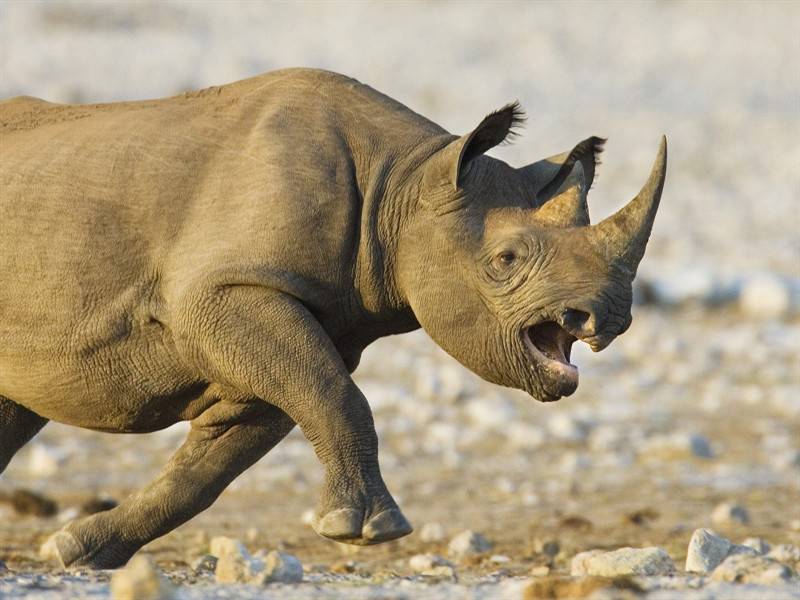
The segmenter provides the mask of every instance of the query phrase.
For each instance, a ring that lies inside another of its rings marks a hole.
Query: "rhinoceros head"
[[[541,401],[553,401],[576,391],[579,370],[569,362],[571,346],[578,338],[598,352],[629,327],[631,320],[632,282],[650,234],[665,178],[667,142],[663,139],[649,179],[637,196],[615,214],[591,226],[585,197],[593,179],[596,157],[605,141],[597,137],[583,141],[573,151],[517,169],[482,154],[507,138],[523,117],[516,103],[487,116],[472,133],[453,140],[426,163],[417,209],[399,246],[401,286],[420,324],[443,349],[486,380],[525,391]]]

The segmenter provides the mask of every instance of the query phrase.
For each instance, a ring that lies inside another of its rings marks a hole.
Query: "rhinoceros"
[[[664,137],[647,183],[627,205],[600,223],[590,224],[586,198],[604,140],[593,136],[565,152],[516,169],[484,153],[513,136],[525,117],[517,102],[490,113],[469,134],[457,136],[353,78],[319,70],[289,69],[166,99],[87,105],[56,104],[25,96],[0,102],[0,470],[49,420],[104,432],[152,432],[185,420],[192,424],[186,441],[152,483],[111,510],[70,522],[46,541],[41,553],[66,565],[119,568],[141,547],[207,509],[232,480],[266,454],[298,424],[326,471],[313,528],[324,537],[351,544],[377,544],[413,531],[381,478],[374,421],[367,401],[351,377],[363,350],[377,338],[423,328],[438,345],[481,378],[549,403],[575,391],[579,379],[569,351],[577,339],[600,351],[630,326],[633,279],[651,231],[666,173],[666,142]]]

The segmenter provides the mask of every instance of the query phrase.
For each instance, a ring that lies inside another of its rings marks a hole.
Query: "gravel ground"
[[[87,102],[164,96],[286,66],[320,66],[352,75],[401,100],[454,132],[464,132],[491,110],[517,97],[529,111],[524,137],[495,154],[517,165],[565,149],[592,133],[611,137],[590,202],[596,219],[622,204],[645,178],[661,131],[670,137],[670,171],[659,217],[640,275],[633,327],[600,355],[576,346],[573,361],[581,367],[581,387],[574,396],[549,406],[480,381],[439,350],[422,332],[381,340],[368,349],[356,376],[373,408],[381,442],[381,461],[387,484],[418,531],[399,542],[355,550],[318,538],[303,521],[314,502],[323,472],[298,431],[236,481],[210,510],[143,550],[174,584],[178,598],[518,598],[566,580],[575,554],[592,549],[662,547],[675,563],[675,574],[634,577],[636,591],[581,590],[579,596],[713,599],[800,598],[798,579],[769,583],[732,583],[683,571],[692,532],[705,526],[737,544],[756,536],[773,545],[800,545],[800,242],[797,212],[800,195],[800,76],[796,68],[800,3],[367,4],[149,3],[82,4],[7,2],[0,5],[0,98],[25,93],[56,101]],[[144,436],[108,435],[51,424],[20,452],[0,479],[0,499],[17,489],[35,490],[58,503],[53,516],[20,515],[8,502],[0,506],[0,598],[108,598],[110,572],[60,573],[37,557],[38,545],[91,498],[120,499],[152,478],[185,436],[186,425]],[[303,584],[223,585],[189,567],[218,534],[241,539],[252,553],[278,549],[300,558],[305,568]],[[487,551],[457,559],[447,550],[450,538],[467,528],[482,533],[493,546]],[[408,559],[422,552],[448,558],[454,570],[433,575],[416,574]],[[743,512],[717,508],[723,502],[742,506]]]

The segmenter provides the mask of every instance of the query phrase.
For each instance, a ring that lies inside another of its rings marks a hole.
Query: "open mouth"
[[[546,321],[523,329],[523,339],[527,348],[537,364],[544,368],[550,376],[551,382],[556,389],[552,390],[559,396],[569,395],[577,388],[578,380],[578,368],[569,362],[572,345],[577,339],[557,323],[553,321]]]

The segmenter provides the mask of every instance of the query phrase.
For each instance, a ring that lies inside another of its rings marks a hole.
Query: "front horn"
[[[591,241],[609,261],[625,268],[633,277],[644,254],[659,204],[665,179],[667,160],[667,148],[666,137],[662,136],[658,153],[647,181],[637,196],[617,212],[596,225],[589,227],[588,234]]]

